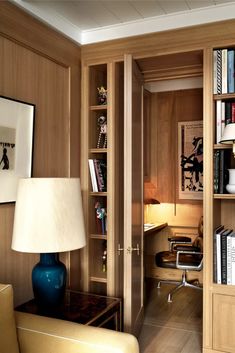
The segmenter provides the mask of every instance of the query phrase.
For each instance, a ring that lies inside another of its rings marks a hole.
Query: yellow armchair
[[[139,353],[139,348],[137,339],[132,335],[105,329],[82,325],[61,320],[43,317],[35,315],[18,312],[14,312],[13,307],[13,291],[11,285],[4,285],[0,284],[0,353],[79,353]]]

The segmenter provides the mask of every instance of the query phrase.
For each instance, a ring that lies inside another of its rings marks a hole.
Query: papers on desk
[[[144,231],[146,231],[156,227],[156,224],[152,223],[145,223],[144,226]]]
[[[152,232],[158,231],[168,226],[168,224],[166,223],[159,222],[157,223],[145,223],[144,226],[144,232],[145,234],[154,233]]]

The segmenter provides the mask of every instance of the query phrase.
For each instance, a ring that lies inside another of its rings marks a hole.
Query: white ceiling
[[[235,18],[235,0],[163,0],[127,1],[97,0],[93,1],[87,0],[80,1],[60,0],[45,0],[41,1],[37,0],[10,0],[40,19],[63,33],[75,41],[81,44],[85,44],[135,35],[182,27],[221,20]]]

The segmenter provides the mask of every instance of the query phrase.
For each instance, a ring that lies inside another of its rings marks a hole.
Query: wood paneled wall
[[[60,177],[79,176],[80,152],[80,47],[11,4],[5,1],[0,1],[0,94],[12,98],[35,104],[36,108],[34,136],[33,177]],[[11,250],[11,242],[14,212],[14,203],[0,205],[0,282],[13,283],[16,303],[17,304],[31,297],[31,275],[32,267],[38,259],[38,255],[18,253]],[[70,282],[73,287],[79,287],[79,254],[77,251],[61,256],[70,270]]]

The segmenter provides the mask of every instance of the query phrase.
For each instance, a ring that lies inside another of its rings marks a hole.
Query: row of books
[[[88,160],[91,179],[92,189],[93,192],[103,192],[107,191],[107,169],[106,160],[100,159],[90,159]]]
[[[215,229],[214,234],[214,282],[220,284],[235,285],[235,232],[231,229],[226,229],[221,225]]]
[[[220,143],[222,135],[223,135],[224,128],[227,124],[231,123],[235,123],[235,101],[227,101],[217,100],[216,103],[216,144]]]
[[[213,51],[213,64],[214,86],[214,94],[221,94],[234,93],[235,91],[234,65],[235,59],[234,61],[235,54],[234,49],[218,49]]]
[[[214,153],[214,182],[214,193],[217,194],[222,194],[226,193],[226,191],[225,187],[228,183],[229,177],[228,169],[230,164],[231,152],[228,150],[215,150]]]

